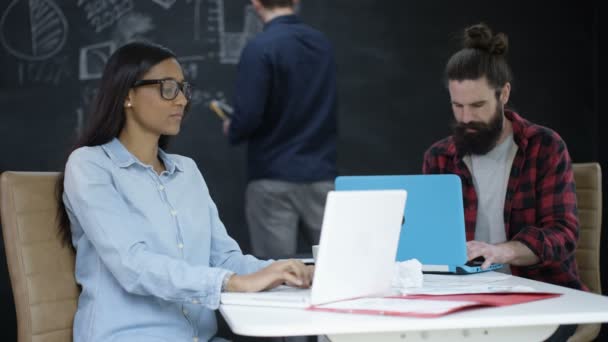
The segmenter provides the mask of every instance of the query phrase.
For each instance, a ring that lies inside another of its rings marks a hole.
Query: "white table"
[[[561,297],[522,304],[493,308],[484,308],[450,314],[439,318],[416,318],[316,312],[306,310],[249,306],[221,305],[220,311],[234,333],[247,336],[276,336],[327,335],[331,341],[446,341],[540,341],[550,336],[560,324],[574,324],[608,322],[608,297],[593,294],[517,277],[509,276],[499,284],[530,286],[540,291],[562,293]]]

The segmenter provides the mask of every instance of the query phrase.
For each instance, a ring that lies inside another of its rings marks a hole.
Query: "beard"
[[[488,123],[480,122],[467,122],[469,123],[455,122],[452,124],[453,136],[456,148],[459,154],[463,156],[469,154],[480,155],[484,155],[494,148],[502,132],[504,116],[502,107],[499,101],[497,105],[494,115]],[[468,131],[468,129],[473,129],[476,131]]]

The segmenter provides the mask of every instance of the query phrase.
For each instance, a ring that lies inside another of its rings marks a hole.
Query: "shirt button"
[[[171,210],[170,213],[172,216],[177,216],[177,211],[175,210]]]
[[[198,342],[199,341],[198,337],[193,337],[193,342]]]
[[[179,243],[178,246],[179,249],[183,249],[184,245],[181,243]]]
[[[161,192],[162,191],[166,188],[162,185],[159,185],[158,188]]]
[[[199,301],[197,299],[193,299],[191,302],[194,304],[199,304]]]
[[[188,314],[188,310],[184,309],[182,310],[184,311],[182,311],[184,315],[187,315]]]

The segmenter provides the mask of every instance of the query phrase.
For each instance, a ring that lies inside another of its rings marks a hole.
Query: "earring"
[[[132,105],[129,101],[127,104],[127,108],[128,106],[129,108],[133,106]]]

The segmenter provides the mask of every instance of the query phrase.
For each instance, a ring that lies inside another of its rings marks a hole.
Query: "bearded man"
[[[507,264],[506,271],[515,275],[577,289],[586,289],[580,279],[574,254],[579,230],[574,182],[571,161],[566,145],[559,135],[551,129],[527,121],[515,112],[505,109],[511,90],[511,72],[505,57],[508,46],[505,34],[494,35],[487,26],[480,24],[465,29],[463,48],[450,57],[445,72],[454,118],[452,135],[432,145],[425,153],[422,171],[427,174],[458,174],[462,180],[467,238],[468,260],[483,257],[485,261],[481,268],[487,268],[492,263]]]

